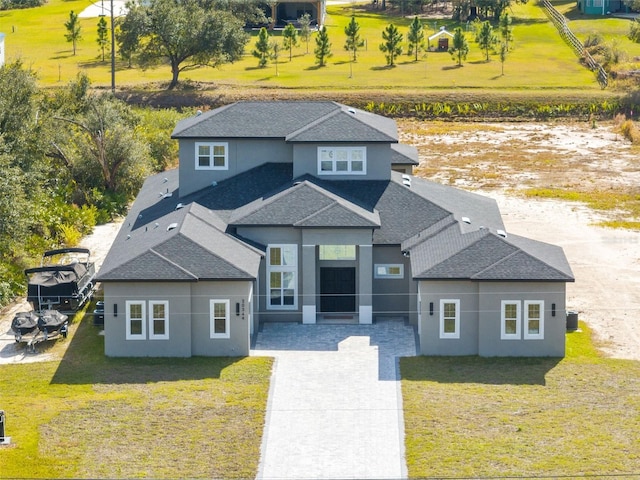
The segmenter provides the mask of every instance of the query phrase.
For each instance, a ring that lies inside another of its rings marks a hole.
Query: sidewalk
[[[298,479],[401,479],[407,476],[404,454],[404,436],[401,393],[397,373],[397,357],[416,355],[415,329],[398,320],[377,322],[373,325],[327,325],[265,324],[258,336],[252,356],[267,355],[276,357],[269,400],[258,478],[263,480]]]

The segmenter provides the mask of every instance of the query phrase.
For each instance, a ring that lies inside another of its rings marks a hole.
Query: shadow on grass
[[[221,371],[244,358],[216,357],[169,358],[108,358],[104,356],[104,337],[100,335],[100,328],[92,325],[93,315],[85,315],[84,319],[80,322],[52,379],[50,384],[64,384],[68,385],[85,384],[142,384],[160,382],[186,380],[198,380],[221,377]]]
[[[473,356],[455,357],[424,357],[401,358],[400,363],[401,379],[408,381],[426,381],[442,383],[471,383],[495,385],[545,385],[545,377],[563,359],[559,358],[515,358],[511,357],[487,358]]]
[[[463,68],[464,65],[460,65],[456,64],[454,65],[448,66],[444,66],[443,65],[442,70],[454,70],[458,69]]]

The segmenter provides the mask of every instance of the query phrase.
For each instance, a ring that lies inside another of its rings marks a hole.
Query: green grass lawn
[[[89,318],[74,327],[68,340],[59,340],[48,347],[55,352],[68,345],[62,361],[0,366],[0,406],[6,413],[6,434],[12,438],[11,446],[0,447],[0,478],[253,478],[257,472],[272,360],[265,358],[119,359],[105,359],[102,339]]]
[[[327,25],[333,54],[325,68],[316,67],[313,53],[315,34],[311,39],[308,55],[305,42],[294,48],[292,61],[284,50],[278,64],[278,76],[273,61],[265,68],[257,68],[258,60],[251,55],[257,33],[253,31],[253,36],[241,61],[215,69],[205,68],[183,74],[180,79],[221,84],[290,89],[402,89],[413,91],[459,88],[500,90],[507,89],[570,89],[599,91],[599,87],[592,73],[580,65],[572,52],[562,41],[535,2],[513,6],[515,47],[504,64],[505,75],[501,75],[501,63],[496,55],[492,55],[490,62],[485,62],[482,53],[473,40],[473,34],[469,31],[470,55],[459,69],[448,53],[429,52],[417,62],[403,53],[395,68],[387,68],[384,54],[379,50],[382,29],[390,22],[396,23],[405,38],[411,18],[405,18],[378,10],[371,10],[368,3],[362,4],[332,5],[328,7]],[[0,12],[0,31],[5,32],[6,56],[8,61],[18,58],[38,72],[40,80],[45,85],[63,85],[73,79],[79,71],[85,71],[96,85],[110,86],[110,63],[101,61],[96,39],[97,19],[81,19],[83,38],[79,43],[77,56],[73,56],[71,44],[66,41],[64,24],[71,10],[81,12],[91,0],[51,0],[46,6],[34,9]],[[130,69],[118,59],[116,79],[117,85],[138,85],[156,82],[168,82],[171,74],[167,66],[144,71],[136,68]],[[366,45],[358,55],[358,61],[353,63],[343,47],[345,41],[344,28],[353,13],[357,18]],[[427,37],[443,26],[452,29],[458,25],[449,19],[429,19],[424,21]]]
[[[458,358],[417,357],[401,359],[401,364],[408,471],[411,478],[468,477],[578,477],[590,475],[637,474],[640,470],[640,452],[637,441],[640,436],[640,362],[606,359],[597,354],[591,342],[589,330],[581,323],[582,331],[567,334],[567,356],[563,359],[506,359],[468,357]]]

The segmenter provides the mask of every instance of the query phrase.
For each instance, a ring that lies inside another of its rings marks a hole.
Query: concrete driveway
[[[416,355],[416,336],[414,328],[399,320],[379,321],[372,325],[310,325],[279,323],[265,324],[257,337],[252,356],[272,356],[276,358],[269,399],[258,478],[266,480],[295,479],[406,479],[402,403],[397,365],[398,357]]]

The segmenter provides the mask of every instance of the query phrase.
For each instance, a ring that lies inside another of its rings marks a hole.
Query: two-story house
[[[251,339],[263,322],[348,322],[369,324],[384,316],[417,325],[421,353],[430,355],[563,356],[565,349],[565,286],[575,279],[561,248],[506,233],[497,204],[491,199],[406,174],[417,161],[417,149],[399,143],[394,120],[332,102],[239,102],[180,121],[171,136],[179,141],[179,169],[148,177],[98,275],[105,292],[105,351],[108,356],[138,356],[247,355]]]

